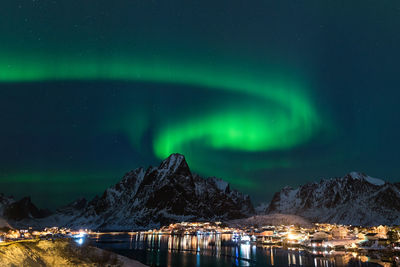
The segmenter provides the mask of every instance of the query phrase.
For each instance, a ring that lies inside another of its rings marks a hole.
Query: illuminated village
[[[343,225],[323,224],[315,224],[311,227],[307,228],[289,225],[251,227],[230,227],[224,223],[218,222],[180,222],[156,229],[140,232],[129,232],[130,235],[143,236],[167,235],[178,236],[210,236],[220,235],[226,237],[220,240],[227,245],[237,245],[250,244],[262,247],[281,247],[289,249],[305,251],[313,255],[327,257],[339,253],[349,253],[363,261],[368,261],[368,257],[379,254],[381,259],[387,257],[396,262],[400,262],[400,226],[394,226],[360,227]],[[0,234],[0,245],[6,245],[15,242],[42,240],[67,239],[75,240],[77,244],[82,244],[86,236],[94,238],[107,233],[97,232],[85,229],[75,231],[70,229],[53,227],[41,230],[25,229],[1,229]]]
[[[29,229],[0,229],[0,243],[6,244],[12,242],[28,240],[48,239],[65,238],[74,238],[84,234],[85,235],[91,233],[91,231],[85,230],[73,231],[69,229],[65,228],[51,227],[53,228],[45,228],[42,230],[34,230],[30,227]]]
[[[315,224],[310,228],[297,227],[293,225],[289,225],[253,227],[234,228],[227,226],[220,222],[211,223],[207,222],[183,222],[174,224],[158,229],[151,230],[140,233],[149,234],[193,235],[232,234],[232,240],[241,243],[254,243],[262,245],[274,245],[288,247],[310,248],[319,252],[317,253],[324,253],[332,251],[341,251],[348,250],[352,251],[361,250],[375,250],[398,251],[400,254],[400,227],[379,226],[375,227],[362,227],[328,224]]]
[[[211,245],[216,248],[223,246],[241,246],[248,250],[252,247],[257,247],[267,250],[266,255],[270,255],[271,265],[274,265],[273,258],[273,248],[282,248],[291,251],[296,251],[308,254],[312,256],[316,259],[320,258],[325,259],[335,259],[338,265],[342,259],[342,265],[347,265],[346,261],[352,258],[357,259],[362,262],[376,262],[383,266],[390,266],[393,264],[400,265],[400,227],[379,226],[375,227],[359,227],[347,225],[321,224],[314,224],[308,228],[291,225],[287,225],[252,227],[230,227],[220,222],[212,223],[207,223],[195,222],[193,223],[183,222],[144,232],[139,234],[156,235],[178,235],[203,237],[202,239],[196,238],[195,240],[188,238],[186,243],[180,244],[180,249],[187,249],[210,245],[205,243],[216,243]],[[288,264],[298,265],[302,266],[301,257],[296,258],[301,261],[296,263],[296,259],[293,255],[288,258]],[[193,241],[198,244],[189,244]],[[212,238],[219,235],[220,238]],[[172,244],[169,248],[175,248]],[[318,266],[317,261],[313,265]],[[215,240],[219,240],[219,245]],[[323,267],[326,262],[322,262]]]

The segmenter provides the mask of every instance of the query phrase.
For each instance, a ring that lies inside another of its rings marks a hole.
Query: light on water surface
[[[117,252],[124,251],[125,255],[149,265],[155,264],[155,266],[167,267],[182,266],[202,266],[206,267],[217,266],[223,267],[240,266],[287,266],[292,265],[310,267],[312,266],[319,267],[347,266],[348,261],[359,262],[351,254],[347,255],[337,255],[333,256],[329,255],[316,257],[301,250],[289,249],[267,246],[256,246],[255,243],[243,243],[232,241],[232,235],[228,234],[186,235],[181,236],[136,234],[133,238],[132,235],[102,235],[100,241],[94,244],[100,247]]]

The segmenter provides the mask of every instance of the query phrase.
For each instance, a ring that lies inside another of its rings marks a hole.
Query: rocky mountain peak
[[[178,153],[174,153],[164,160],[162,162],[157,169],[161,172],[166,173],[170,175],[172,174],[186,176],[191,175],[190,169],[188,165],[184,156],[184,155]]]
[[[138,229],[146,229],[179,221],[208,220],[222,220],[242,218],[254,213],[254,209],[248,196],[230,188],[229,184],[222,180],[215,178],[204,179],[197,175],[192,174],[184,156],[180,154],[172,154],[157,167],[150,167],[146,170],[139,168],[125,174],[121,181],[107,189],[104,193],[88,202],[84,201],[78,201],[74,204],[59,210],[51,221],[63,222],[61,226],[76,227],[86,227],[92,229],[125,230]]]
[[[267,213],[281,213],[301,215],[315,222],[323,222],[358,225],[368,225],[391,224],[400,223],[400,204],[400,194],[399,185],[388,183],[380,179],[374,178],[359,172],[352,172],[340,178],[324,179],[318,183],[312,182],[293,189],[286,187],[279,192],[275,194],[269,206],[266,210]]]
[[[374,178],[369,176],[364,173],[359,172],[355,172],[353,171],[346,175],[345,177],[355,179],[353,180],[358,180],[365,181],[371,184],[378,186],[384,185],[385,183],[385,181],[380,179]]]
[[[21,225],[30,225],[34,222],[41,227],[55,226],[68,227],[75,229],[83,228],[109,230],[133,230],[153,228],[179,221],[220,221],[241,218],[254,214],[254,209],[249,197],[231,188],[227,182],[214,177],[205,179],[195,174],[192,174],[184,156],[180,154],[173,154],[160,163],[159,167],[138,168],[125,174],[119,182],[105,190],[103,194],[96,196],[91,200],[79,199],[57,210],[55,214],[44,218],[36,219],[42,217],[42,211],[37,209],[28,198],[7,206],[7,213],[12,221]]]

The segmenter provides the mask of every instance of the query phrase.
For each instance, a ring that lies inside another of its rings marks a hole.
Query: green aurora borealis
[[[366,4],[361,7],[354,3],[347,7],[336,4],[332,7],[319,3],[288,3],[287,8],[269,1],[247,4],[237,0],[228,4],[206,1],[200,4],[148,2],[90,1],[81,4],[40,0],[34,1],[6,1],[0,15],[0,99],[2,131],[0,135],[0,192],[20,196],[31,195],[40,206],[64,204],[76,197],[97,194],[120,179],[124,172],[137,167],[155,165],[172,153],[184,153],[192,170],[200,175],[221,177],[259,201],[267,201],[275,191],[286,185],[296,185],[322,177],[337,176],[355,170],[388,179],[397,179],[393,161],[400,144],[396,137],[399,130],[395,119],[400,112],[395,106],[399,95],[396,72],[399,38],[395,36],[399,22],[392,8]],[[47,204],[47,197],[54,199],[54,203]],[[353,14],[354,7],[361,11]]]
[[[9,83],[24,82],[33,83],[55,81],[114,81],[164,83],[203,88],[203,90],[220,90],[237,93],[261,100],[261,107],[254,109],[254,103],[234,104],[223,102],[212,108],[212,111],[204,110],[199,114],[170,124],[161,124],[156,126],[157,130],[153,142],[153,152],[161,160],[173,153],[181,153],[187,156],[192,168],[200,173],[205,167],[197,163],[195,157],[191,158],[192,147],[203,146],[215,151],[222,150],[243,151],[252,152],[288,149],[306,143],[321,126],[321,119],[307,92],[299,82],[289,81],[282,77],[276,81],[278,75],[262,77],[247,76],[242,73],[220,67],[190,64],[177,64],[173,62],[161,62],[150,63],[144,59],[117,60],[113,59],[99,61],[87,59],[76,62],[67,56],[68,60],[45,61],[40,58],[32,59],[28,61],[18,60],[16,65],[0,66],[0,81]],[[137,143],[145,129],[137,125],[130,135],[133,144]],[[60,58],[60,55],[53,55],[52,58]],[[205,175],[214,175],[210,172]]]
[[[227,149],[247,151],[264,151],[289,148],[306,142],[319,127],[320,119],[310,98],[299,83],[283,80],[271,81],[271,78],[247,77],[240,73],[230,72],[220,67],[204,66],[199,67],[192,64],[181,64],[175,65],[168,62],[158,62],[150,64],[145,60],[109,60],[97,61],[88,59],[76,62],[69,57],[68,61],[59,60],[46,62],[38,58],[25,62],[21,59],[17,65],[0,66],[0,81],[7,82],[36,82],[66,80],[106,80],[137,81],[178,84],[201,87],[216,90],[221,90],[237,92],[260,98],[265,101],[262,110],[252,110],[251,105],[241,108],[224,108],[225,103],[220,104],[218,109],[212,113],[206,111],[199,117],[160,128],[153,143],[154,152],[161,160],[167,157],[172,153],[180,152],[186,155],[189,151],[185,150],[185,144],[198,141],[215,149]]]

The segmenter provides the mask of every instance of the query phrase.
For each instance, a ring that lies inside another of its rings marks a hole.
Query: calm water
[[[102,234],[89,237],[91,244],[101,248],[113,251],[139,261],[150,266],[171,267],[187,266],[194,267],[204,266],[209,267],[214,266],[218,267],[247,266],[319,266],[323,267],[340,266],[379,266],[372,263],[365,263],[354,257],[355,255],[350,253],[332,256],[313,255],[305,251],[291,250],[269,247],[258,247],[252,244],[239,244],[231,241],[231,235],[206,235],[192,236],[188,235],[182,236],[158,235],[122,234]]]

